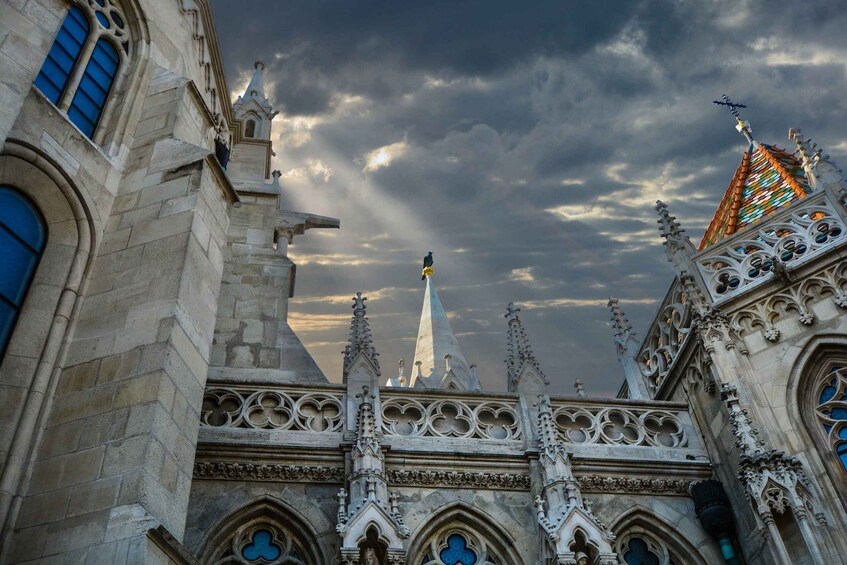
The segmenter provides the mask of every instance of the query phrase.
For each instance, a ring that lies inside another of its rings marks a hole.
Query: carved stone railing
[[[690,437],[693,429],[689,414],[683,405],[669,404],[660,408],[625,405],[609,405],[605,403],[568,402],[554,402],[552,406],[554,422],[562,442],[569,444],[595,444],[656,447],[663,448],[682,448],[693,447]]]
[[[344,389],[333,390],[308,387],[230,386],[211,386],[204,393],[201,415],[201,427],[245,428],[317,432],[342,432],[344,414]]]
[[[792,269],[835,247],[847,242],[847,228],[825,191],[808,197],[778,213],[708,248],[696,256],[695,260],[711,297],[716,304],[726,302],[740,293],[774,278],[782,268]]]
[[[686,294],[678,280],[675,280],[658,311],[636,358],[642,374],[650,385],[653,391],[658,390],[675,365],[681,351],[690,332],[691,320],[691,309]]]
[[[537,440],[535,399],[522,398],[517,393],[478,393],[380,388],[374,403],[376,421],[383,445],[391,457],[445,457],[458,451],[483,458],[499,457],[523,460],[527,449],[534,449]],[[355,436],[356,418],[347,413],[357,402],[342,385],[316,385],[226,384],[208,383],[201,412],[200,443],[213,450],[212,445],[243,444],[248,433],[251,446],[259,449],[255,464],[282,465],[259,447],[271,445],[294,448],[312,447],[324,450],[313,462],[296,462],[309,465],[323,464],[338,453],[338,446]],[[699,456],[702,449],[685,404],[675,402],[571,397],[553,397],[551,401],[554,421],[561,439],[581,458],[615,459],[620,448],[628,452],[626,456],[646,460],[681,461],[690,456]]]
[[[522,437],[519,414],[520,410],[517,397],[505,398],[476,398],[472,396],[450,397],[421,393],[414,395],[391,393],[382,393],[381,406],[382,430],[385,435],[393,436],[460,438],[470,438],[496,440],[516,440]]]

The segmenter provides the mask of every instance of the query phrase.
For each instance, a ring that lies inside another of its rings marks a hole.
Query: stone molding
[[[595,475],[575,476],[575,478],[580,488],[586,492],[597,493],[657,494],[664,495],[689,496],[688,489],[693,480],[679,479],[644,478],[626,477],[619,477]]]
[[[339,484],[345,482],[345,471],[343,467],[297,465],[267,464],[258,464],[243,462],[214,462],[200,461],[195,463],[193,477],[197,479],[247,480],[256,481],[326,483]]]
[[[776,342],[780,337],[780,330],[775,326],[775,322],[796,313],[800,323],[807,326],[814,324],[816,320],[811,305],[830,297],[838,308],[847,308],[847,264],[841,260],[815,273],[802,277],[802,280],[760,300],[734,313],[730,319],[730,325],[742,337],[760,329],[767,341]]]
[[[513,473],[495,473],[451,471],[417,470],[389,469],[386,473],[388,482],[393,485],[402,486],[435,486],[459,488],[500,489],[507,490],[530,490],[530,475]]]
[[[345,471],[343,467],[298,465],[258,464],[243,462],[218,462],[198,461],[194,468],[194,479],[319,483],[338,484],[345,482]],[[470,488],[501,490],[530,490],[530,478],[529,474],[422,470],[387,469],[386,476],[388,483],[395,486]],[[675,496],[688,496],[688,488],[692,480],[682,479],[644,478],[595,475],[585,475],[574,477],[580,488],[587,492],[603,493],[652,494]]]

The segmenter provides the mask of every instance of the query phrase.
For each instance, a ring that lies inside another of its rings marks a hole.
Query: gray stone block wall
[[[64,357],[64,369],[59,376],[27,488],[5,558],[11,563],[33,559],[100,562],[102,555],[117,553],[130,562],[146,561],[146,530],[162,523],[174,536],[181,537],[190,486],[201,398],[211,349],[230,204],[236,196],[216,163],[209,156],[208,115],[186,81],[161,69],[151,82],[124,177],[102,205],[106,219]],[[109,178],[109,167],[91,168]]]

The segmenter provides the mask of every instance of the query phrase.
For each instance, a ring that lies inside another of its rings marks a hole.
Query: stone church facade
[[[833,564],[847,556],[847,227],[847,184],[827,156],[797,130],[789,130],[791,152],[753,139],[750,125],[736,117],[748,147],[698,249],[662,202],[655,206],[673,280],[643,341],[636,337],[617,300],[610,300],[614,341],[625,378],[618,397],[554,396],[515,306],[507,307],[505,392],[484,391],[460,348],[428,267],[413,367],[383,371],[366,314],[366,296],[354,296],[341,384],[330,384],[286,321],[297,272],[286,248],[307,230],[339,228],[340,220],[287,209],[271,159],[272,102],[265,97],[261,62],[242,97],[230,102],[207,0],[1,0],[0,5],[0,486],[0,563],[62,563],[528,565]]]

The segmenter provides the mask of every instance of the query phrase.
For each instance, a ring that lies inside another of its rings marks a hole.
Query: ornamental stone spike
[[[677,220],[676,216],[672,216],[669,211],[668,206],[660,200],[656,200],[655,209],[660,217],[656,222],[660,225],[659,229],[660,233],[665,239],[672,238],[683,239],[687,240],[689,238],[684,235],[685,231]]]
[[[614,340],[619,361],[623,368],[629,392],[629,397],[633,399],[650,399],[651,395],[646,381],[636,361],[636,357],[640,345],[629,321],[619,306],[619,300],[610,297],[607,304],[611,311]],[[579,387],[577,391],[580,396]]]
[[[336,529],[341,538],[340,551],[342,562],[358,563],[355,557],[359,555],[359,542],[365,538],[367,530],[374,525],[381,533],[381,539],[386,542],[388,562],[394,563],[404,552],[404,541],[411,533],[402,520],[396,498],[389,496],[384,464],[384,457],[380,444],[374,412],[374,405],[379,406],[377,398],[369,386],[365,385],[356,397],[361,399],[357,416],[356,441],[351,449],[352,471],[349,476],[349,504],[345,512],[343,503],[345,494],[343,489],[338,493],[339,507]],[[363,311],[363,301],[359,300],[354,308],[359,305]]]
[[[545,384],[550,384],[541,368],[540,364],[533,352],[527,335],[518,314],[521,310],[511,302],[507,306],[507,310],[504,316],[508,320],[507,335],[507,355],[504,361],[507,367],[508,385],[508,391],[514,391],[523,369],[527,364],[533,368]]]
[[[591,511],[590,506],[582,497],[579,486],[572,473],[569,455],[559,437],[548,395],[539,395],[535,406],[538,410],[537,429],[540,450],[539,459],[541,474],[540,494],[535,500],[537,521],[552,552],[556,555],[556,563],[576,563],[580,551],[575,533],[581,531],[585,542],[595,548],[598,554],[598,563],[602,565],[617,564],[618,560],[611,544],[615,539],[614,535]],[[543,550],[539,556],[545,561]]]
[[[750,419],[746,411],[740,407],[740,402],[737,393],[737,387],[730,384],[723,384],[721,388],[721,395],[729,410],[730,421],[736,438],[736,444],[744,455],[751,456],[765,452],[764,446],[758,437],[758,431],[754,428]]]
[[[637,347],[636,335],[633,330],[632,326],[625,314],[620,308],[618,299],[610,297],[607,303],[613,317],[611,318],[614,338],[619,359],[625,355],[634,353],[629,348],[630,341]]]
[[[817,508],[816,500],[800,460],[779,450],[766,450],[746,411],[740,406],[736,385],[724,384],[721,388],[721,396],[729,409],[730,420],[739,450],[739,478],[758,517],[768,530],[770,541],[781,565],[793,564],[781,532],[775,523],[774,513],[781,514],[789,511],[793,514],[814,563],[830,563],[834,561],[825,555],[812,530],[814,526],[808,515],[809,509],[813,512],[819,526],[826,526],[825,516]]]
[[[818,190],[833,184],[841,185],[843,191],[847,186],[844,182],[839,168],[830,160],[830,156],[822,154],[822,150],[809,138],[804,138],[800,129],[791,128],[788,132],[788,138],[794,142],[804,170],[813,189]]]
[[[343,370],[345,377],[349,372],[356,358],[361,354],[370,361],[376,371],[377,376],[381,375],[378,358],[378,354],[375,349],[371,332],[366,314],[366,307],[365,302],[367,298],[362,296],[362,292],[357,292],[356,296],[352,298],[353,302],[353,315],[351,321],[349,336],[349,342],[344,351]]]

